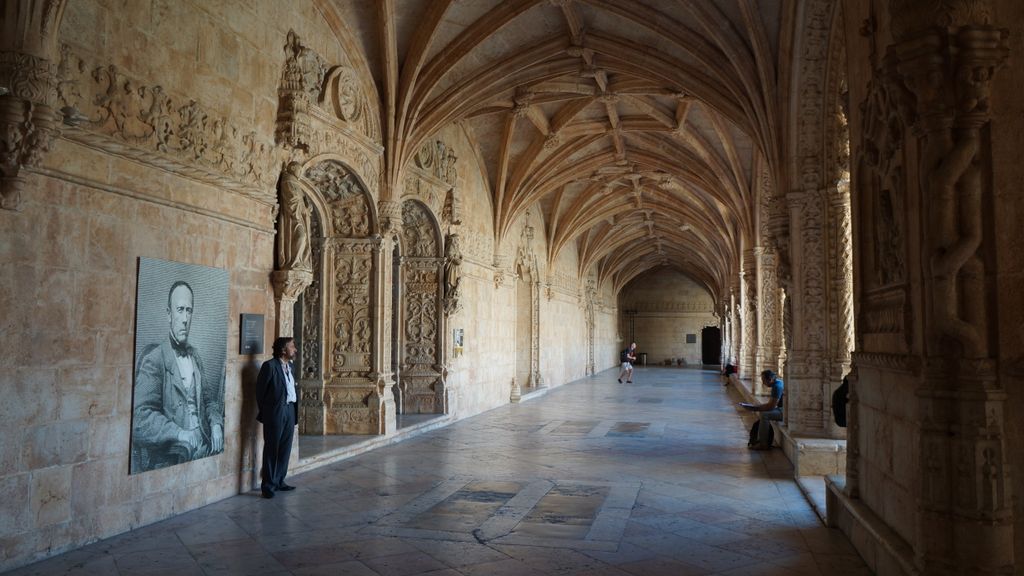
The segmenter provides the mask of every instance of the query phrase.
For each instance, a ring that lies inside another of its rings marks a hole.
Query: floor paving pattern
[[[289,478],[298,489],[264,501],[257,493],[242,495],[16,570],[10,575],[173,575],[542,576],[697,576],[858,576],[871,574],[841,532],[825,528],[792,479],[792,469],[780,449],[759,453],[746,449],[747,430],[716,372],[671,368],[637,368],[633,384],[617,384],[615,369],[556,389],[532,401],[506,406],[396,444]]]

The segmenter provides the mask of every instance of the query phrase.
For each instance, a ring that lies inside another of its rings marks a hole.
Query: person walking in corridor
[[[637,346],[634,341],[628,348],[622,351],[620,360],[621,362],[621,368],[618,381],[621,385],[623,377],[626,377],[627,383],[632,383],[633,367],[632,363],[636,361],[636,353],[635,351]]]

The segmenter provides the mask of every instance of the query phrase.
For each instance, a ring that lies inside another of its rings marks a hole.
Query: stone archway
[[[381,238],[373,234],[375,220],[369,193],[357,176],[347,166],[335,160],[325,160],[306,166],[300,179],[309,194],[318,213],[318,235],[313,242],[317,261],[314,266],[318,290],[303,299],[303,326],[300,430],[301,434],[377,434],[389,427],[385,419],[393,419],[393,399],[381,394],[377,387],[374,355],[379,353],[374,346],[376,325],[371,313],[379,304],[374,288],[380,269]]]
[[[394,335],[394,343],[399,347],[398,360],[401,376],[397,395],[402,399],[401,413],[410,414],[444,413],[446,405],[442,369],[442,285],[443,271],[442,244],[437,224],[427,207],[417,200],[406,200],[402,205],[402,254],[398,281],[400,300],[396,299],[396,312],[401,320],[399,334]]]

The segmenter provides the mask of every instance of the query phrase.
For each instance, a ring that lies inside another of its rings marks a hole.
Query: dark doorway
[[[721,340],[720,329],[717,327],[706,327],[701,330],[702,352],[702,363],[716,365],[720,363],[721,358]]]

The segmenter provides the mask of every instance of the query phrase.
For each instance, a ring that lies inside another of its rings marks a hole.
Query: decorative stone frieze
[[[127,75],[116,66],[89,64],[64,45],[61,52],[60,68],[62,75],[58,101],[64,115],[64,137],[84,145],[128,158],[269,203],[273,201],[274,165],[277,160],[271,144],[263,140],[250,124],[241,124],[238,120],[220,116],[192,98],[173,94],[159,85],[153,85]]]

